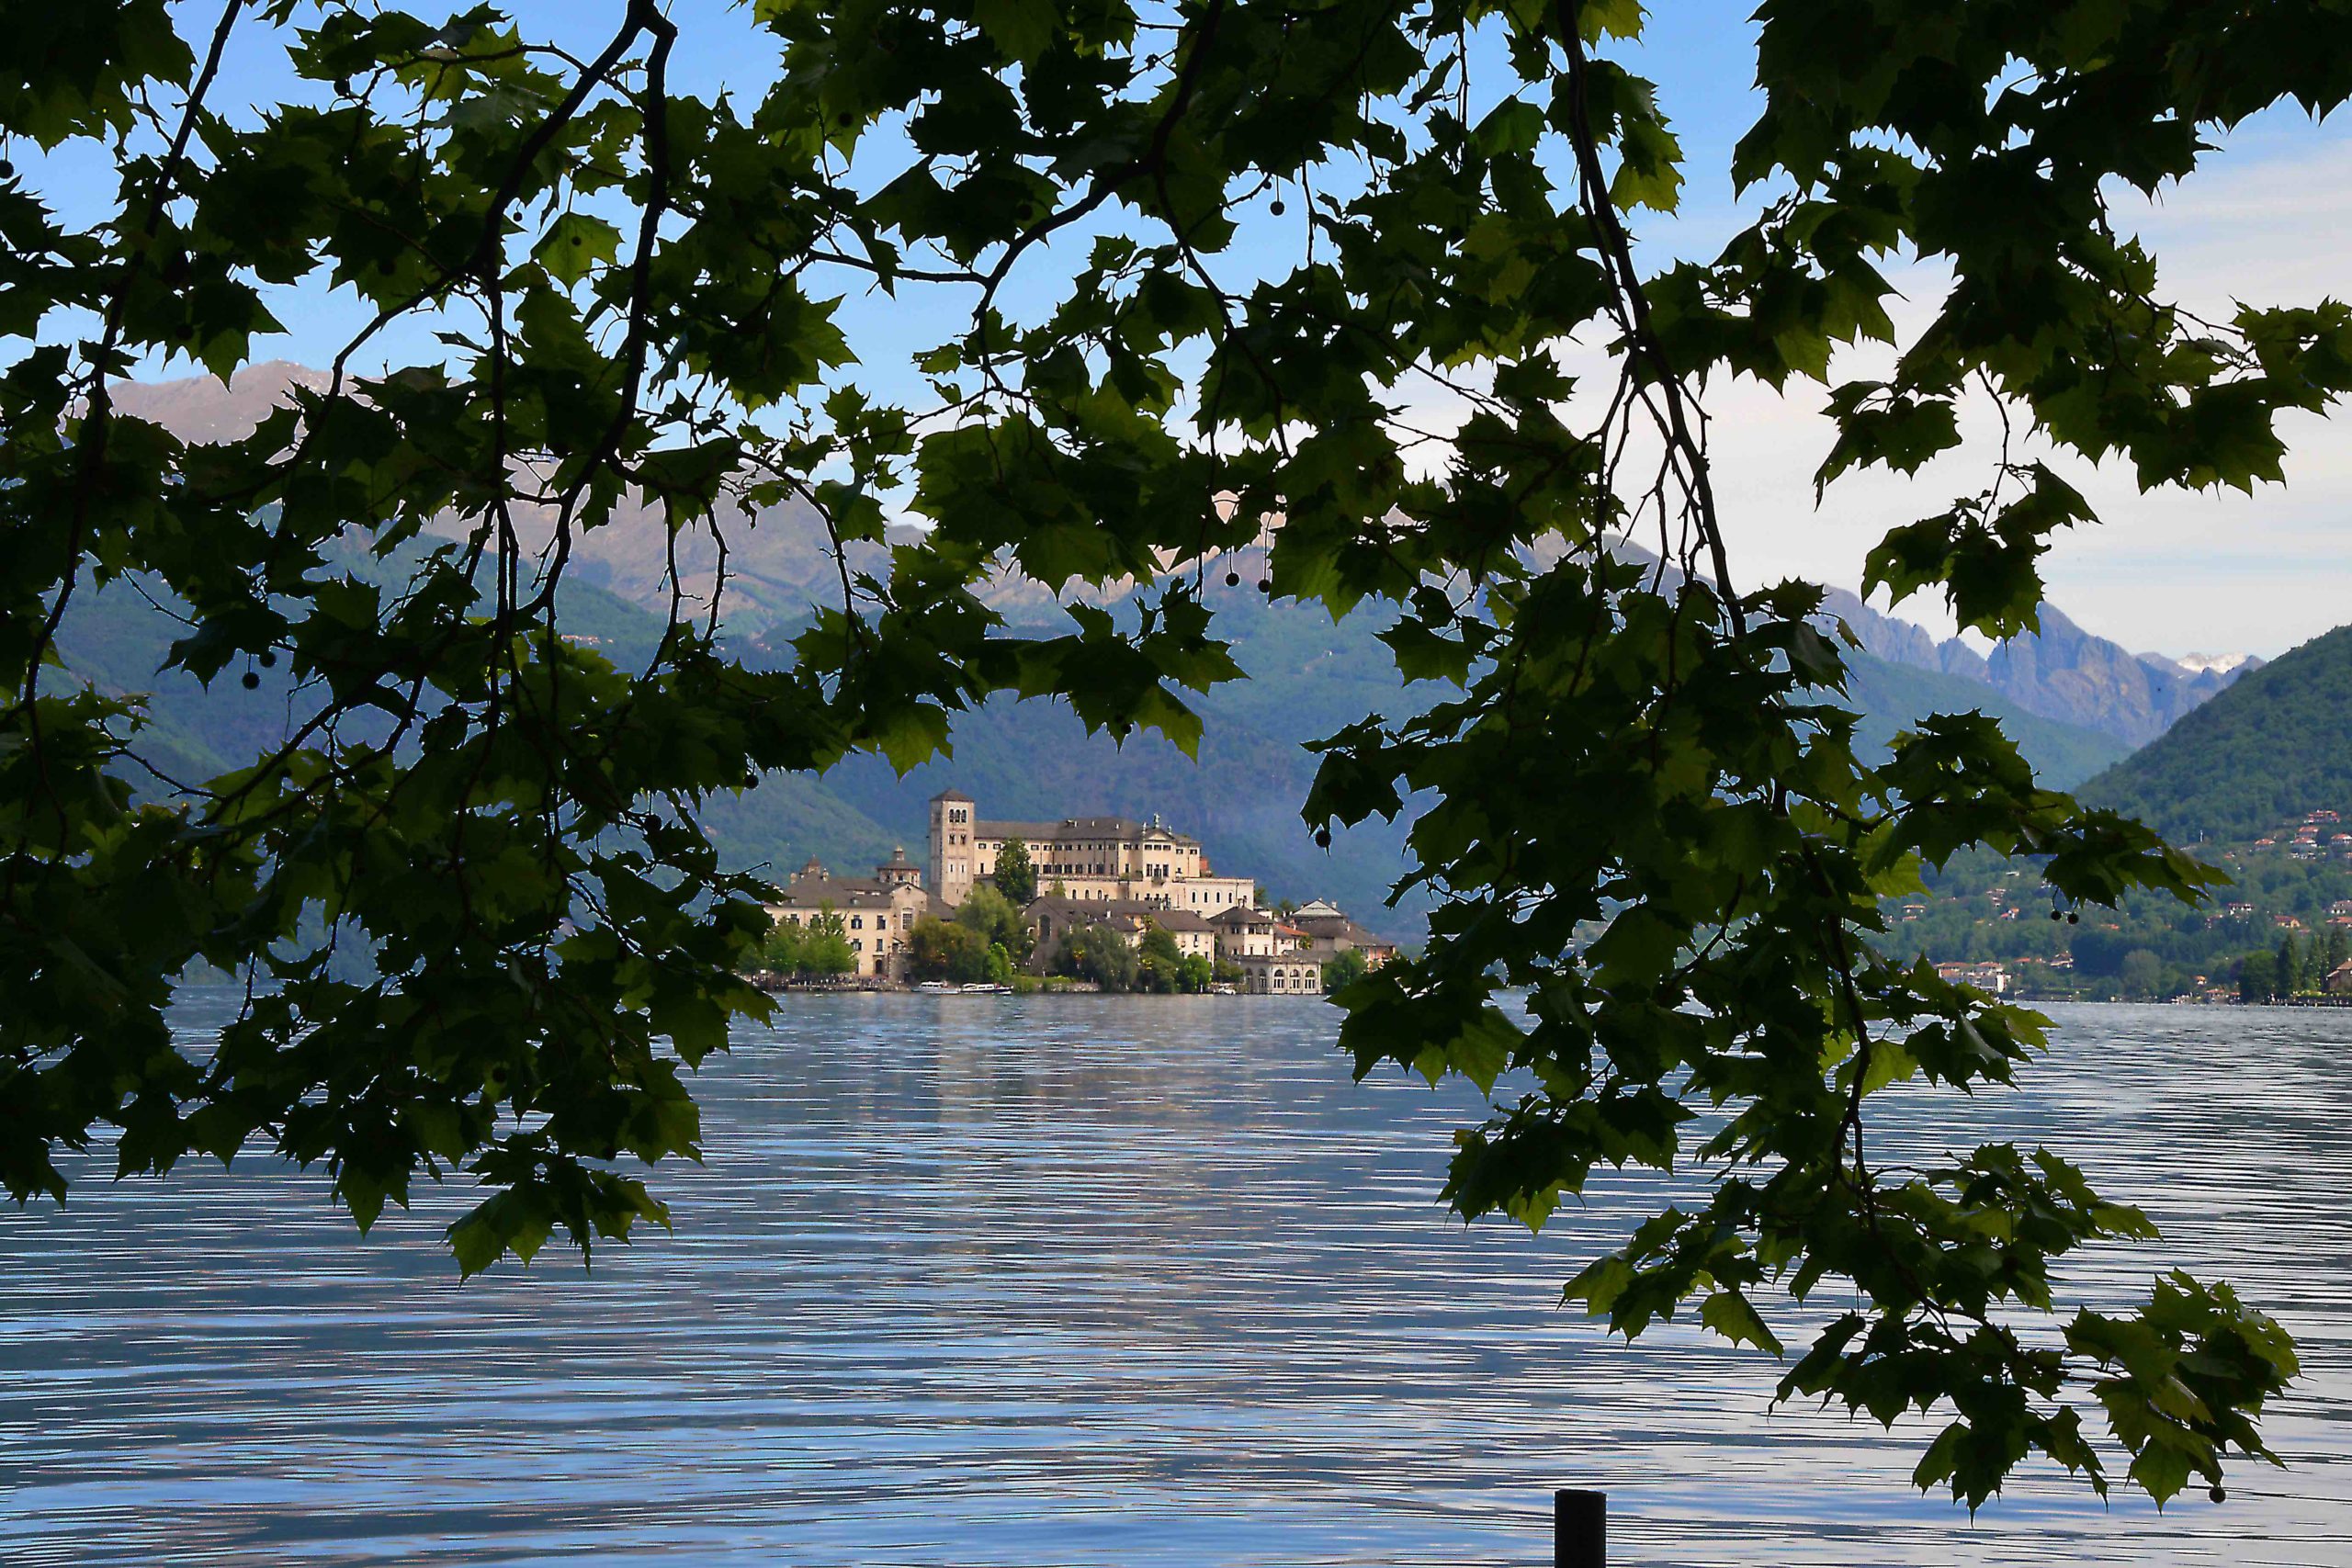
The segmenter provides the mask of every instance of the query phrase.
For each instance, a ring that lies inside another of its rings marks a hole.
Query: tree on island
[[[799,973],[822,976],[834,976],[854,973],[858,965],[844,919],[838,910],[828,904],[801,930],[797,964]]]
[[[916,980],[944,980],[962,984],[1003,983],[1011,978],[1012,963],[1005,949],[975,927],[959,920],[924,915],[917,919],[909,936],[908,972]]]
[[[1369,965],[1362,952],[1351,947],[1340,949],[1326,957],[1321,966],[1322,987],[1327,994],[1336,993],[1367,973]]]
[[[1185,959],[1172,933],[1155,923],[1145,927],[1136,942],[1137,972],[1136,989],[1170,995],[1187,988]]]
[[[446,23],[390,7],[174,7],[127,0],[43,12],[45,71],[0,93],[0,134],[54,154],[7,171],[9,344],[0,373],[0,1173],[19,1201],[66,1191],[59,1156],[109,1139],[124,1176],[260,1144],[317,1164],[363,1228],[428,1170],[483,1184],[449,1241],[468,1274],[563,1234],[582,1249],[667,1215],[639,1168],[699,1150],[684,1071],[774,1005],[741,974],[768,935],[766,881],[724,864],[700,820],[712,795],[865,750],[911,769],[991,695],[1057,698],[1090,728],[1199,743],[1193,694],[1241,674],[1216,626],[1227,553],[1267,543],[1265,595],[1376,615],[1402,674],[1443,683],[1444,701],[1330,735],[1304,818],[1319,831],[1414,807],[1410,877],[1435,903],[1426,946],[1347,988],[1340,1043],[1355,1064],[1528,1086],[1460,1140],[1444,1192],[1458,1212],[1541,1225],[1602,1166],[1672,1169],[1674,1202],[1602,1242],[1567,1296],[1629,1337],[1676,1313],[1768,1352],[1805,1335],[1779,1393],[1940,1423],[1913,1478],[1977,1505],[2029,1457],[2165,1497],[2249,1454],[2296,1361],[2278,1325],[2219,1283],[2166,1272],[2143,1300],[2041,1325],[2081,1249],[2153,1234],[2056,1154],[1989,1144],[1910,1167],[1871,1136],[1881,1089],[2008,1084],[2043,1041],[2034,1014],[1878,953],[1882,902],[1971,848],[2036,858],[2070,904],[2203,896],[2218,876],[2132,820],[2043,789],[1991,718],[1927,716],[1880,757],[1833,705],[1848,668],[1815,586],[1757,582],[1728,549],[1706,433],[1738,377],[1820,401],[1832,428],[1818,474],[1969,470],[1966,493],[1928,492],[1865,557],[1869,586],[1944,594],[1959,625],[1998,638],[2035,624],[2041,553],[2092,510],[2068,479],[2104,460],[2152,489],[2278,479],[2281,417],[2330,409],[2352,383],[2352,311],[2331,300],[2187,313],[2115,201],[2189,175],[2221,132],[2278,103],[2324,113],[2352,93],[2352,13],[2327,2],[1924,6],[1771,0],[1757,14],[1756,124],[1705,181],[1747,193],[1722,252],[1679,259],[1653,231],[1686,179],[1681,145],[1631,60],[1645,22],[1631,0],[1474,9],[1435,0],[1184,0],[1165,13],[1055,0],[970,9],[804,0],[684,23],[651,0],[535,21],[606,37],[531,37],[485,9]],[[568,635],[578,540],[640,505],[672,541],[722,538],[786,503],[820,523],[841,585],[776,660],[726,637],[718,587],[674,577],[665,633],[641,663]],[[167,662],[235,697],[273,669],[292,692],[239,756],[185,761],[126,692],[56,658],[70,610],[126,577],[187,625]],[[118,405],[117,380],[156,365],[235,371],[277,316],[347,289],[363,325],[254,432],[195,448]],[[683,96],[668,76],[681,31],[751,18],[778,59],[754,90]],[[265,980],[208,1052],[178,1050],[166,1014],[180,977],[202,968]],[[939,337],[893,367],[894,332],[849,336],[842,299],[877,292]],[[975,591],[996,571],[1034,581],[1067,622],[1013,632]],[[292,105],[228,103],[220,62],[277,49]]]
[[[758,952],[757,967],[776,975],[790,976],[797,972],[802,941],[802,929],[797,922],[787,919],[777,919]]]
[[[1003,947],[1017,962],[1026,959],[1033,941],[1016,906],[998,888],[982,883],[974,886],[954,913],[954,921],[977,932],[983,947],[992,944]]]
[[[1128,992],[1136,988],[1142,971],[1137,949],[1125,936],[1104,925],[1083,926],[1063,938],[1057,966],[1059,973],[1094,982],[1103,992]]]
[[[825,906],[806,925],[787,919],[777,919],[759,953],[758,967],[787,976],[832,976],[853,973],[857,965],[843,919],[831,906]]]
[[[994,886],[1016,910],[1026,907],[1035,898],[1037,891],[1036,872],[1025,842],[1017,836],[1005,840],[997,857],[993,876]]]

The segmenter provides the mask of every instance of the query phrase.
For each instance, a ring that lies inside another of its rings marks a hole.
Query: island
[[[1396,956],[1397,948],[1325,900],[1271,902],[1254,876],[1218,872],[1199,841],[1155,817],[1073,816],[1046,822],[983,819],[972,796],[949,788],[929,801],[926,859],[919,867],[901,845],[866,878],[838,875],[813,857],[787,880],[769,908],[775,932],[757,976],[773,987],[1015,988],[1057,976],[1091,990],[1223,991],[1261,996],[1313,996]]]

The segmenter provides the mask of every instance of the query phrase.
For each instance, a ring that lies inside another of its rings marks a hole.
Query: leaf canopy
[[[1776,1349],[1775,1303],[1837,1284],[1858,1302],[1788,1368],[1781,1393],[1947,1419],[1917,1474],[1975,1506],[2037,1453],[2107,1489],[2112,1461],[2159,1499],[2263,1447],[2257,1417],[2295,1371],[2286,1337],[2224,1287],[2168,1275],[2141,1306],[2031,1334],[2064,1257],[2149,1228],[2052,1155],[1993,1145],[1893,1168],[1866,1138],[1872,1094],[1907,1076],[1962,1089],[2008,1083],[2042,1038],[2034,1016],[1875,954],[1879,896],[1970,844],[2043,857],[2069,897],[2201,896],[2206,874],[2140,826],[2041,788],[1994,725],[1939,717],[1865,764],[1814,587],[1742,584],[1724,543],[1703,399],[1730,377],[1822,387],[1836,433],[1819,476],[1918,466],[1959,443],[1963,398],[1993,399],[2048,450],[1988,459],[1986,489],[1887,535],[1868,570],[1997,634],[2030,623],[2052,531],[2092,521],[2065,471],[2116,457],[2148,485],[2249,486],[2279,475],[2281,414],[2330,408],[2352,381],[2352,310],[2332,299],[2204,321],[2166,300],[2155,256],[2112,220],[2108,194],[2188,176],[2213,131],[2281,101],[2325,113],[2352,91],[2352,9],[2339,0],[1768,1],[1758,15],[1761,113],[1732,160],[1758,210],[1714,259],[1638,271],[1630,224],[1678,201],[1683,152],[1653,89],[1614,57],[1645,26],[1637,5],[1434,0],[758,0],[752,13],[781,68],[763,91],[697,99],[670,80],[683,20],[633,0],[608,38],[541,39],[483,5],[445,19],[328,0],[228,0],[209,24],[154,0],[6,6],[40,80],[0,84],[0,134],[112,159],[119,188],[96,220],[69,220],[32,168],[0,173],[0,1174],[19,1201],[64,1195],[62,1156],[111,1133],[125,1174],[260,1144],[326,1168],[361,1226],[425,1177],[488,1189],[450,1238],[464,1270],[668,1219],[635,1168],[698,1149],[682,1072],[769,1004],[740,976],[769,937],[761,877],[719,863],[697,804],[766,770],[822,768],[860,749],[911,767],[991,692],[1057,696],[1097,729],[1198,738],[1187,695],[1235,676],[1208,590],[1230,554],[1271,538],[1268,592],[1351,610],[1385,601],[1400,670],[1452,683],[1443,702],[1332,735],[1306,818],[1354,821],[1420,800],[1410,879],[1442,895],[1425,953],[1348,985],[1342,1041],[1358,1062],[1529,1086],[1461,1141],[1448,1197],[1539,1224],[1601,1164],[1704,1172],[1704,1203],[1658,1213],[1567,1287],[1628,1335],[1689,1306],[1727,1338]],[[735,656],[718,602],[678,597],[655,652],[624,668],[561,629],[571,548],[634,495],[684,534],[789,501],[814,512],[841,558],[840,588],[776,670]],[[142,754],[140,702],[61,667],[55,633],[73,597],[136,576],[187,607],[172,662],[207,680],[282,664],[293,689],[282,734],[219,778],[168,778]],[[225,376],[278,327],[269,301],[337,288],[365,317],[323,378],[248,435],[193,446],[116,406],[119,379],[175,355]],[[208,1050],[181,1050],[164,1013],[195,965],[246,977],[251,1001]],[[847,290],[880,290],[938,335],[891,375],[841,324]],[[223,51],[264,33],[301,88],[258,118],[216,103]],[[1069,606],[1066,635],[1010,636],[980,589],[1017,570]],[[1921,327],[1896,332],[1891,267],[1949,273]],[[1827,389],[1841,347],[1889,345],[1887,374]]]

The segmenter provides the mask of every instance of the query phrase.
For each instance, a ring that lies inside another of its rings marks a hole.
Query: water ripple
[[[1499,1224],[1465,1229],[1434,1205],[1451,1127],[1476,1109],[1456,1089],[1346,1082],[1324,1008],[1275,1001],[796,998],[782,1021],[701,1075],[710,1164],[662,1178],[679,1228],[631,1248],[458,1284],[432,1238],[458,1203],[438,1193],[356,1243],[313,1179],[264,1166],[78,1190],[68,1209],[0,1213],[0,1561],[12,1564],[1536,1564],[1549,1561],[1544,1499],[1559,1483],[1610,1490],[1614,1560],[1627,1563],[2352,1564],[2352,1159],[2346,1138],[2352,1014],[2144,1008],[2071,1010],[2030,1094],[1899,1104],[1887,1136],[1926,1150],[1996,1137],[2049,1140],[2166,1227],[2163,1249],[2102,1254],[2068,1282],[2097,1300],[2138,1295],[2159,1256],[2230,1278],[2297,1333],[2308,1375],[2271,1426],[2290,1469],[2239,1478],[2226,1505],[2099,1506],[2048,1478],[2021,1483],[1974,1519],[1906,1484],[1922,1437],[1768,1403],[1771,1366],[1672,1326],[1629,1348],[1557,1309],[1558,1283],[1657,1185],[1612,1177],[1538,1239]]]

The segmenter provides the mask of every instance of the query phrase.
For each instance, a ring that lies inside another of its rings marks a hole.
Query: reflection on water
[[[1350,1086],[1321,1006],[1272,1000],[922,998],[793,998],[781,1024],[703,1073],[710,1164],[662,1178],[679,1228],[580,1268],[556,1256],[461,1286],[431,1237],[458,1207],[453,1193],[356,1243],[313,1179],[260,1168],[80,1190],[68,1209],[0,1213],[0,1562],[62,1563],[1533,1564],[1548,1562],[1547,1489],[1598,1484],[1611,1494],[1613,1561],[1622,1563],[2352,1563],[2352,1208],[2345,1135],[2352,1014],[2168,1009],[2073,1010],[2031,1096],[1988,1097],[1934,1138],[2049,1137],[2168,1226],[2167,1252],[2235,1280],[2298,1334],[2309,1375],[2272,1428],[2293,1469],[2236,1477],[2228,1504],[2100,1507],[2048,1478],[2017,1487],[1976,1519],[1906,1485],[1922,1438],[1806,1409],[1769,1409],[1770,1361],[1668,1328],[1630,1348],[1556,1308],[1557,1287],[1641,1190],[1621,1181],[1535,1240],[1503,1224],[1465,1230],[1434,1205],[1450,1127],[1474,1105],[1407,1081]],[[2109,1254],[2080,1289],[2137,1293],[2152,1258]]]

